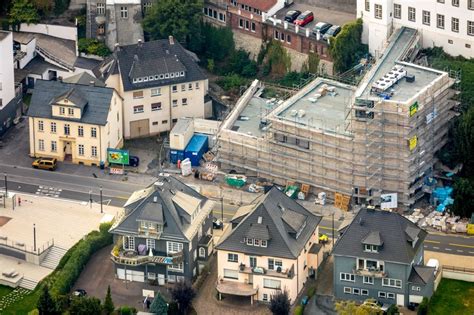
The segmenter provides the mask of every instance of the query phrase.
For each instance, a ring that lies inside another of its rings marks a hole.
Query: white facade
[[[11,32],[0,31],[0,109],[1,109],[12,100],[15,96],[14,76],[13,53],[13,37]]]
[[[369,44],[369,51],[377,57],[384,48],[389,37],[395,30],[404,26],[417,29],[421,37],[423,47],[443,47],[444,51],[453,56],[461,55],[467,58],[474,58],[474,0],[357,0],[357,16],[364,20],[364,29],[362,37],[363,42]]]

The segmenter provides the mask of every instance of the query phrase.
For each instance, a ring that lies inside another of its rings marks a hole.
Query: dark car
[[[305,11],[294,20],[294,23],[295,25],[304,26],[313,21],[314,20],[314,16],[313,12],[309,11]]]
[[[324,33],[323,39],[327,40],[331,37],[336,37],[339,33],[341,31],[341,27],[337,25],[334,25],[330,27],[325,34]]]
[[[333,25],[328,23],[322,22],[318,22],[314,28],[313,29],[313,34],[316,35],[319,31],[319,33],[322,37],[332,26]]]
[[[87,295],[87,294],[86,290],[82,289],[77,289],[73,292],[73,296],[79,297],[83,297]]]
[[[213,217],[213,229],[222,229],[223,227],[223,222],[215,217]]]
[[[301,11],[297,10],[291,10],[287,12],[284,18],[284,20],[291,23],[295,21],[295,20],[301,13]]]
[[[139,165],[140,160],[139,157],[135,156],[130,156],[129,159],[129,166],[134,167],[138,167]]]

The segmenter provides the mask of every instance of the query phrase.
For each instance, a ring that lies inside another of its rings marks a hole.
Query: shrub
[[[417,314],[420,315],[427,315],[428,313],[428,306],[429,302],[428,298],[424,297],[418,308]]]
[[[296,306],[294,311],[294,315],[303,315],[304,310],[304,306],[303,305],[300,305]]]
[[[311,287],[310,289],[309,287],[307,294],[309,299],[310,299],[315,295],[315,291],[316,291],[315,287]]]
[[[226,91],[232,91],[236,92],[242,86],[246,85],[248,81],[248,80],[236,74],[232,74],[223,77],[216,82]]]
[[[392,304],[387,310],[387,315],[394,315],[399,314],[399,310],[396,304]]]
[[[86,38],[83,38],[79,39],[78,47],[79,51],[88,54],[97,55],[103,57],[105,57],[111,54],[111,52],[107,46],[103,43],[95,39]]]

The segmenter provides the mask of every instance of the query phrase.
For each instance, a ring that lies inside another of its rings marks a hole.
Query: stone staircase
[[[40,264],[43,267],[48,268],[54,270],[58,265],[62,257],[66,254],[67,250],[56,246],[52,246]]]
[[[19,283],[19,287],[33,291],[36,287],[38,283],[39,282],[34,280],[28,279],[23,277]]]

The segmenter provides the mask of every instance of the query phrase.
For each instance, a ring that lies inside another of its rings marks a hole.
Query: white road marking
[[[445,250],[450,251],[453,249],[447,248],[445,248]]]
[[[440,250],[439,249],[439,247],[434,246],[433,248],[436,249]]]
[[[474,254],[474,252],[473,251],[469,251],[470,254]]]
[[[463,252],[463,250],[457,250],[457,252]]]

